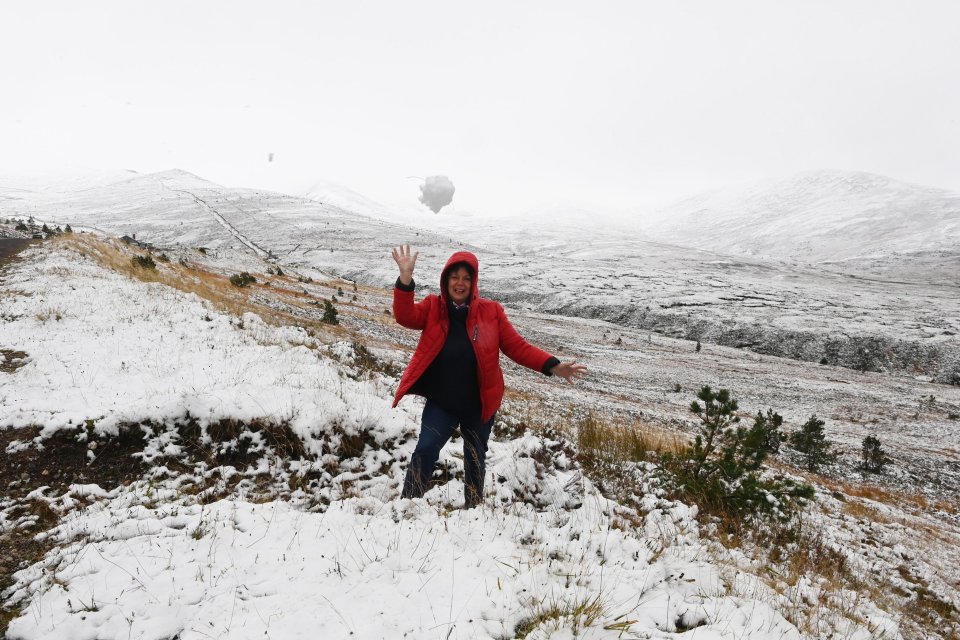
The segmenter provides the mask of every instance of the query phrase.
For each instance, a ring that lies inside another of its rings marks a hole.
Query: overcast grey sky
[[[82,167],[148,172],[178,167],[223,184],[297,190],[317,180],[339,182],[386,203],[417,202],[418,182],[407,177],[447,173],[458,187],[454,204],[467,211],[518,210],[541,203],[569,200],[625,208],[687,195],[704,188],[807,169],[832,168],[872,171],[905,180],[960,190],[960,2],[888,1],[704,2],[322,2],[166,1],[150,3],[125,0],[114,2],[23,2],[0,9],[2,84],[0,104],[0,172]]]

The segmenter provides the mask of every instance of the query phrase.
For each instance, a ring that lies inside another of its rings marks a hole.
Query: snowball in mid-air
[[[438,213],[441,208],[451,203],[452,201],[455,188],[451,180],[446,176],[439,175],[437,176],[428,176],[420,187],[421,193],[419,201],[429,207],[434,213]]]

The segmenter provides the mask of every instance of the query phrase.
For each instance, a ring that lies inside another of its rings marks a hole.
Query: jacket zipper
[[[484,410],[483,389],[483,369],[479,355],[476,350],[476,345],[479,328],[479,324],[475,323],[473,335],[473,348],[477,361],[477,365],[478,385],[480,394],[481,406],[481,419],[482,419]]]

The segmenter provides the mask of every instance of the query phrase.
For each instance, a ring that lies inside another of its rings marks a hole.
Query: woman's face
[[[469,271],[466,267],[461,266],[449,272],[447,284],[448,288],[448,297],[456,304],[462,304],[466,302],[470,295],[472,287],[472,277]]]

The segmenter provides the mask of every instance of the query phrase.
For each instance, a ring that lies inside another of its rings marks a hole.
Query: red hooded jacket
[[[449,327],[446,299],[445,274],[452,265],[461,262],[469,264],[474,271],[466,327],[477,358],[481,405],[481,419],[485,421],[490,419],[500,407],[504,391],[503,373],[499,361],[500,351],[519,364],[541,372],[552,355],[531,345],[522,338],[508,320],[502,306],[497,302],[480,297],[478,289],[479,270],[478,259],[473,253],[461,251],[455,253],[448,259],[441,276],[441,295],[430,294],[418,303],[414,303],[414,292],[395,287],[393,309],[395,319],[403,327],[422,331],[417,347],[402,377],[394,399],[394,407],[424,373],[441,350],[446,340]]]

